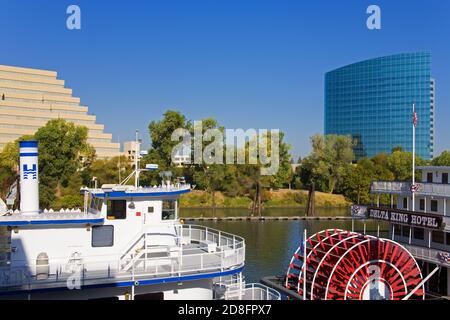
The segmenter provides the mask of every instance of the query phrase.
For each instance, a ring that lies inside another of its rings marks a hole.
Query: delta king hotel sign
[[[442,217],[435,215],[430,215],[418,212],[384,208],[373,207],[357,206],[352,206],[352,216],[356,218],[380,220],[393,223],[407,225],[415,227],[420,227],[430,229],[434,229],[439,230],[444,228],[444,225]]]

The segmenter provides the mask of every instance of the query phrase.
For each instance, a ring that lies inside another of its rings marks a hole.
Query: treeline
[[[299,161],[300,165],[295,172],[293,184],[297,188],[305,188],[314,183],[316,190],[325,192],[342,194],[353,203],[366,204],[375,202],[375,196],[370,194],[370,186],[373,181],[412,181],[412,153],[404,151],[401,147],[394,148],[390,154],[381,153],[371,158],[362,158],[356,163],[352,163],[353,155],[351,137],[331,135],[325,136],[317,135],[311,138],[312,151],[309,156]],[[441,155],[428,162],[416,155],[416,165],[450,166],[450,151],[445,151]],[[389,203],[388,195],[381,197],[382,203]],[[421,181],[420,173],[416,173],[416,180]]]
[[[254,213],[259,212],[270,199],[271,195],[270,190],[283,188],[308,189],[313,182],[316,190],[324,192],[342,194],[349,200],[356,203],[370,203],[374,200],[370,193],[370,185],[373,180],[411,180],[412,155],[397,147],[389,154],[380,154],[372,158],[364,158],[353,164],[352,138],[345,136],[327,135],[316,135],[311,138],[312,151],[310,155],[297,161],[293,161],[289,152],[291,148],[284,140],[284,134],[280,132],[279,155],[279,168],[275,175],[261,175],[261,168],[265,166],[258,157],[256,164],[209,164],[203,162],[176,167],[172,162],[172,151],[179,141],[172,141],[172,133],[177,129],[182,128],[193,134],[194,124],[179,112],[168,110],[160,120],[151,122],[148,126],[151,144],[148,154],[142,157],[142,167],[149,163],[158,164],[160,169],[156,172],[146,172],[141,175],[141,185],[151,186],[160,184],[159,171],[172,171],[172,177],[185,177],[186,181],[207,192],[211,198],[214,208],[216,191],[228,197],[247,197],[251,202],[250,208]],[[24,136],[14,142],[8,143],[0,154],[0,171],[1,195],[4,200],[10,186],[18,176],[19,147],[18,140],[36,139],[39,143],[39,160],[40,204],[42,208],[81,207],[84,201],[79,192],[81,186],[93,187],[95,182],[100,186],[107,183],[118,183],[133,171],[132,163],[124,156],[104,160],[96,158],[95,150],[87,141],[87,128],[59,119],[50,121],[31,136]],[[416,156],[416,165],[450,165],[450,152],[446,151],[431,161],[426,161]],[[202,120],[202,130],[217,129],[223,133],[224,129],[213,117]],[[242,147],[248,158],[249,141]],[[212,142],[202,141],[203,149]],[[296,162],[296,171],[291,169]],[[261,138],[270,139],[270,135]],[[272,150],[267,150],[270,157]]]
[[[172,171],[174,177],[183,176],[187,182],[195,185],[197,189],[205,190],[211,195],[213,209],[215,205],[215,194],[219,191],[228,196],[233,197],[242,196],[249,197],[252,201],[251,209],[255,212],[260,210],[269,196],[267,190],[274,188],[281,188],[289,183],[292,179],[291,158],[289,151],[292,147],[284,142],[284,134],[280,131],[279,142],[279,168],[275,175],[261,175],[261,168],[265,166],[259,158],[255,159],[256,164],[229,164],[225,164],[225,151],[222,155],[222,164],[208,164],[203,160],[199,163],[194,163],[180,167],[172,164],[172,151],[179,141],[172,141],[172,133],[179,128],[186,129],[194,137],[194,124],[178,111],[169,110],[164,114],[162,119],[158,121],[152,121],[149,125],[151,144],[149,152],[143,159],[143,163],[153,163],[159,165],[160,170]],[[202,119],[202,135],[209,129],[219,129],[223,134],[224,128],[213,118]],[[157,184],[159,180],[158,173],[149,173],[142,174],[142,184],[151,185]],[[249,141],[243,148],[247,155],[247,163],[248,163],[248,155]],[[202,141],[203,151],[211,142]],[[255,138],[270,139],[270,135],[260,137]],[[272,156],[270,148],[268,148],[268,156]],[[220,141],[222,145],[226,146],[226,141]]]

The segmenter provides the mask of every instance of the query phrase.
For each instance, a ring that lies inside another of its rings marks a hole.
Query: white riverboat
[[[0,226],[8,229],[4,241],[7,257],[0,269],[0,299],[162,299],[253,299],[257,300],[280,299],[279,293],[260,284],[246,284],[242,274],[245,263],[245,240],[239,236],[201,226],[183,224],[179,217],[179,196],[191,190],[191,186],[181,181],[172,183],[168,178],[161,186],[139,187],[139,172],[157,168],[151,165],[144,169],[140,169],[138,156],[135,165],[135,185],[104,185],[100,188],[83,188],[84,208],[58,211],[39,209],[38,188],[38,150],[36,141],[20,142],[20,211],[9,210],[4,206],[0,213]],[[138,142],[137,145],[136,155],[140,155]]]

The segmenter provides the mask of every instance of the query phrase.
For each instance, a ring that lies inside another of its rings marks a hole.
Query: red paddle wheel
[[[329,300],[398,300],[402,299],[412,292],[422,281],[421,271],[414,258],[403,246],[389,239],[384,239],[338,229],[329,229],[314,234],[306,240],[306,249],[304,243],[295,251],[288,268],[285,286],[303,296],[303,290],[306,290],[306,299]],[[408,298],[413,299],[425,299],[424,285],[422,285]],[[305,270],[305,250],[306,252],[306,275]]]

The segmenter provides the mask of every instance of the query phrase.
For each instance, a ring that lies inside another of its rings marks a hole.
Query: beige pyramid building
[[[98,158],[106,158],[120,155],[120,144],[112,142],[112,135],[104,132],[104,125],[96,123],[96,116],[88,114],[88,107],[80,104],[80,98],[72,96],[72,89],[64,87],[64,80],[57,79],[57,73],[53,71],[15,67],[0,65],[0,151],[7,142],[15,140],[23,135],[35,133],[37,129],[43,126],[51,119],[61,118],[74,123],[88,127],[88,142],[95,147]]]

